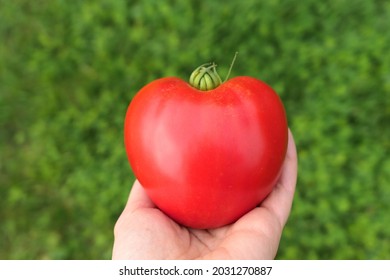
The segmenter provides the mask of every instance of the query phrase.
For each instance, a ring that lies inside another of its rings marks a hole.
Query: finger
[[[135,211],[139,209],[154,208],[155,206],[148,196],[138,180],[136,180],[132,187],[125,207],[118,219],[115,226],[114,231],[115,235],[122,231],[123,228],[127,228],[129,225],[129,221],[128,217]]]
[[[125,207],[125,211],[130,211],[132,212],[138,209],[143,208],[153,208],[156,206],[155,205],[151,200],[142,186],[138,180],[137,179],[134,183],[129,196],[127,203]]]
[[[294,195],[296,186],[298,162],[297,161],[297,153],[295,144],[293,136],[289,129],[288,146],[285,160],[282,171],[281,176],[277,184],[271,193],[263,202],[261,206],[266,208],[270,211],[276,216],[280,223],[283,228],[286,223],[291,210]]]
[[[123,248],[123,244],[127,244],[131,232],[129,232],[129,228],[131,231],[134,218],[132,216],[136,210],[155,207],[154,205],[147,195],[140,183],[136,180],[133,185],[129,195],[127,203],[124,209],[115,224],[114,229],[114,234],[115,240],[113,250],[113,259],[122,258],[121,254],[124,253]]]

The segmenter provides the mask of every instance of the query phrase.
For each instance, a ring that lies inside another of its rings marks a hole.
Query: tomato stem
[[[231,71],[233,67],[238,54],[238,52],[236,52],[231,63],[228,73],[224,81],[225,82],[227,81],[230,75]]]
[[[205,91],[211,90],[216,88],[223,83],[216,70],[217,65],[213,62],[214,63],[209,63],[203,64],[194,70],[190,76],[189,81],[190,85],[200,90]],[[238,54],[238,52],[236,52],[231,63],[227,76],[223,82],[227,81],[230,75],[231,71],[233,67]]]
[[[216,70],[217,65],[214,63],[207,63],[200,66],[193,71],[189,79],[189,81],[190,85],[200,90],[205,91],[214,89],[219,86],[222,82],[222,81]]]

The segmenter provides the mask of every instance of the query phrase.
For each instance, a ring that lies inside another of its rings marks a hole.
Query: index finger
[[[138,180],[135,180],[135,181],[130,192],[130,194],[124,211],[130,211],[132,212],[138,209],[143,208],[153,208],[157,207],[155,205],[149,197],[144,189]]]

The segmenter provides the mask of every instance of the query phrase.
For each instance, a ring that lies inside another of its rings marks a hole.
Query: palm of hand
[[[131,258],[142,259],[229,259],[233,258],[240,259],[250,259],[274,257],[276,253],[274,243],[279,241],[280,235],[275,237],[273,232],[281,232],[281,224],[275,223],[272,214],[265,209],[261,208],[257,208],[246,215],[234,224],[219,228],[210,230],[205,230],[189,229],[176,223],[168,217],[157,208],[142,208],[125,214],[128,215],[117,224],[116,229],[124,227],[126,230],[116,234],[116,244],[127,244],[126,247],[114,249],[114,258],[125,259]],[[260,249],[258,244],[259,240],[261,242]],[[257,220],[259,216],[263,220]]]

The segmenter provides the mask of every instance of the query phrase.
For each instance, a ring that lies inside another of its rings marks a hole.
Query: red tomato
[[[205,91],[199,90],[178,78],[164,78],[156,80],[145,86],[136,94],[128,108],[125,119],[124,134],[126,150],[133,172],[157,207],[180,224],[194,228],[216,228],[233,222],[255,207],[271,192],[279,177],[286,153],[288,134],[287,120],[283,105],[277,94],[265,83],[254,78],[242,76],[230,79],[214,89]]]

